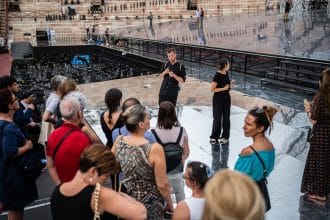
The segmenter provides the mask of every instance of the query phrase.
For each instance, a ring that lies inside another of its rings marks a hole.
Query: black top
[[[104,113],[105,113],[104,111],[101,115],[100,122],[101,120],[101,126],[104,133],[107,139],[106,147],[107,146],[111,148],[112,148],[113,142],[112,138],[112,134],[113,130],[117,128],[121,128],[124,125],[120,115],[114,126],[112,130],[108,127],[104,119]]]
[[[52,194],[51,199],[51,209],[53,220],[69,220],[73,219],[86,220],[92,220],[94,216],[94,213],[91,207],[91,202],[92,194],[96,186],[87,186],[81,191],[77,194],[73,196],[66,196],[61,193],[59,189],[61,185],[60,185],[55,188]]]
[[[160,90],[160,94],[163,95],[172,96],[176,96],[178,95],[178,91],[180,90],[178,81],[174,78],[169,76],[169,74],[166,74],[164,77]],[[169,70],[174,72],[177,76],[181,77],[183,80],[184,81],[186,80],[186,76],[185,67],[181,64],[178,62],[174,63],[173,66],[170,62],[166,62],[162,67],[160,71],[160,73],[164,71],[167,68],[169,68]]]
[[[216,89],[217,88],[221,88],[225,87],[225,85],[229,84],[230,86],[230,80],[227,72],[225,75],[218,72],[214,75],[214,76],[212,81],[217,83]],[[216,97],[225,96],[229,96],[229,90],[231,89],[220,92],[214,92],[214,96]]]
[[[83,189],[77,194],[73,196],[66,196],[61,193],[59,189],[62,184],[59,184],[54,190],[51,197],[51,209],[53,220],[71,220],[75,219],[84,220],[92,220],[94,216],[94,213],[91,207],[91,200],[93,192],[94,192],[95,186],[88,186]],[[117,220],[117,217],[108,213],[103,213],[101,216],[101,220]]]

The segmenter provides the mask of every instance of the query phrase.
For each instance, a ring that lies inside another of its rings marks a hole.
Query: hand
[[[304,107],[306,112],[309,113],[311,112],[311,103],[306,99],[304,99]]]
[[[175,74],[173,73],[175,72],[169,71],[169,75],[170,77],[174,77]]]
[[[168,75],[170,71],[169,68],[166,68],[163,73],[166,75],[167,73]]]
[[[29,104],[28,107],[29,108],[33,110],[35,109],[35,108],[34,104]]]
[[[37,126],[37,123],[33,122],[29,122],[31,123],[27,124],[27,126],[33,127]]]
[[[230,87],[229,84],[227,84],[223,87],[224,89],[225,90],[229,90]]]
[[[29,149],[30,151],[33,147],[33,144],[31,140],[27,140],[26,143],[28,151]]]
[[[167,204],[164,211],[167,212],[165,211],[173,213],[174,210],[173,205],[169,206],[169,204]]]

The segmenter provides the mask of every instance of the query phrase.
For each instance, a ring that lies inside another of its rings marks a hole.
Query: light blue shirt
[[[115,128],[117,129],[113,130],[112,135],[112,139],[114,143],[116,139],[119,135],[127,136],[129,133],[129,132],[126,127],[127,126],[124,126],[120,128]],[[144,137],[151,143],[155,143],[156,141],[155,137],[154,136],[151,132],[147,131],[144,133]]]

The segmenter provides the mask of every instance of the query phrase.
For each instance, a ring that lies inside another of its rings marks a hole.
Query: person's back
[[[148,141],[144,144],[136,146],[129,144],[125,141],[125,137],[121,137],[117,146],[116,147],[116,159],[120,163],[123,175],[121,181],[127,190],[128,194],[144,204],[148,210],[154,209],[153,213],[163,213],[163,208],[161,204],[163,203],[163,199],[157,187],[154,172],[154,168],[150,166],[149,157],[152,145]]]
[[[87,186],[78,193],[73,195],[67,196],[62,193],[60,187],[62,186],[60,185],[55,188],[55,189],[51,197],[51,208],[53,220],[64,220],[68,219],[69,220],[74,219],[85,220],[89,220],[93,219],[94,213],[91,207],[91,200],[93,192],[94,192],[95,186]]]
[[[53,157],[55,149],[61,140],[63,136],[71,130],[73,132],[67,136],[58,149],[55,158],[52,158],[54,160],[57,173],[62,183],[71,180],[74,176],[78,168],[80,156],[83,150],[91,144],[89,139],[81,130],[78,126],[69,123],[65,123],[53,132],[49,137],[46,150],[46,154],[51,157]]]
[[[188,207],[190,215],[190,219],[193,220],[200,220],[202,216],[203,212],[203,210],[205,202],[205,198],[199,198],[191,197],[184,200],[184,201]]]

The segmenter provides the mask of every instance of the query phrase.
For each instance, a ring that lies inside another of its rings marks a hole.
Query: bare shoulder
[[[251,155],[253,152],[253,150],[249,147],[251,146],[246,146],[248,147],[243,148],[241,151],[240,155],[243,156]]]
[[[158,153],[163,152],[163,147],[158,143],[153,143],[151,146],[150,153]]]
[[[174,209],[173,218],[171,219],[176,220],[186,220],[190,219],[190,214],[188,206],[185,201],[180,201],[177,206],[175,210]]]

